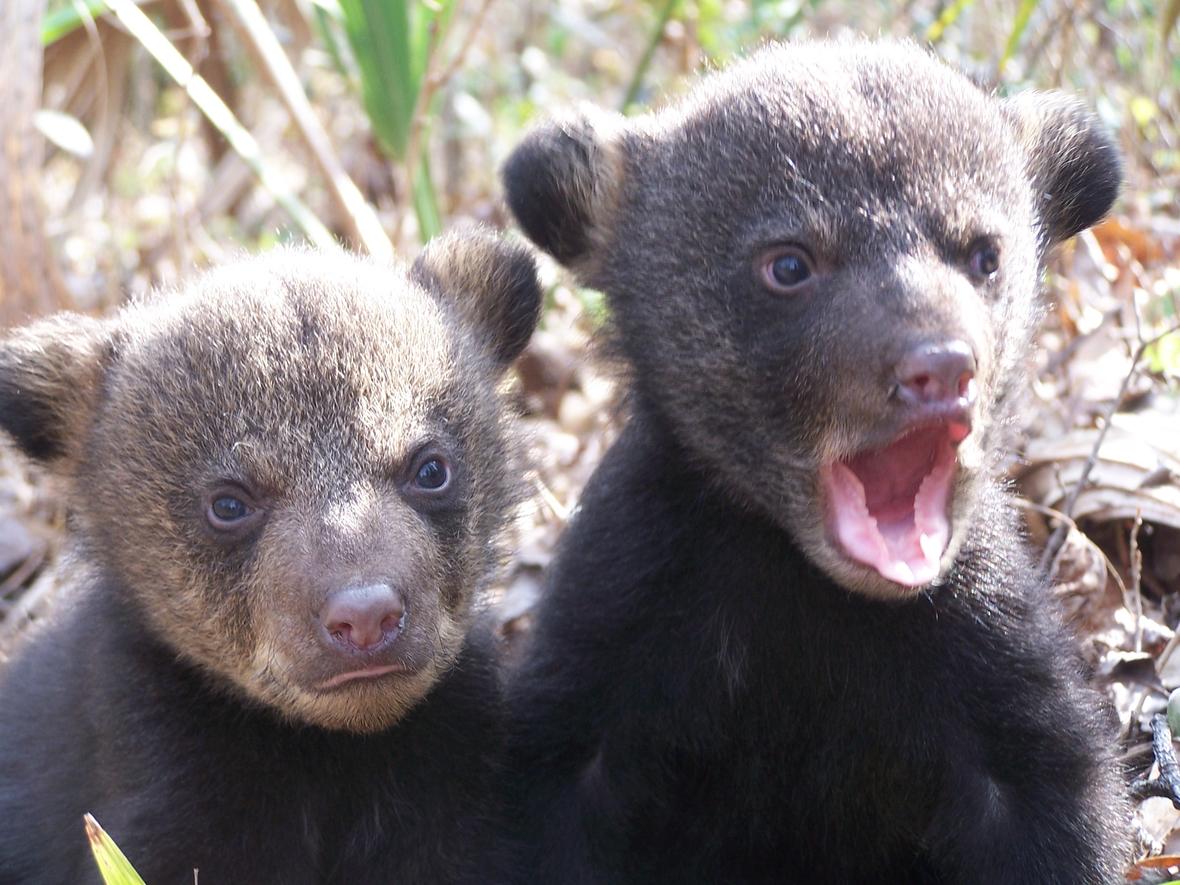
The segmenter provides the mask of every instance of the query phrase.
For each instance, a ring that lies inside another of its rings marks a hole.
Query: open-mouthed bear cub
[[[553,567],[530,647],[509,686],[521,880],[572,882],[696,882],[1101,883],[1118,881],[1128,844],[1122,782],[1111,757],[1103,702],[1084,685],[1078,658],[1022,543],[1018,517],[996,474],[1012,397],[1029,353],[1038,284],[1048,249],[1100,219],[1119,191],[1120,162],[1108,134],[1075,100],[1052,93],[996,98],[914,45],[851,41],[770,47],[704,80],[671,108],[630,120],[592,109],[537,129],[516,149],[503,170],[509,205],[528,236],[608,297],[614,344],[631,368],[630,423],[591,481]]]
[[[0,675],[0,883],[98,882],[82,828],[82,814],[92,812],[149,883],[224,883],[435,883],[463,879],[490,820],[504,726],[491,638],[472,608],[499,559],[502,532],[520,484],[513,430],[500,382],[505,369],[524,346],[539,316],[540,292],[528,250],[474,230],[435,241],[409,270],[349,257],[286,251],[215,270],[175,294],[123,310],[108,320],[61,314],[0,338],[0,424],[25,453],[66,477],[72,522],[86,579]]]

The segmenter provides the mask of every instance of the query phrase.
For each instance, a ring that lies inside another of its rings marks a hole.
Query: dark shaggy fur
[[[995,475],[1009,403],[1029,350],[1038,282],[1048,247],[1098,220],[1118,193],[1120,164],[1106,133],[1072,99],[1053,95],[997,100],[913,45],[857,42],[772,47],[707,79],[673,108],[631,121],[592,110],[536,130],[510,157],[504,172],[509,204],[529,236],[608,296],[618,346],[632,368],[632,419],[590,483],[562,546],[522,664],[511,680],[518,882],[675,882],[1106,883],[1119,881],[1127,850],[1127,808],[1099,697],[1084,685],[1077,656],[1020,540],[1019,519]],[[906,524],[901,487],[917,525],[918,483],[880,466],[915,438],[950,459],[937,513],[947,534],[926,539],[901,579],[855,555],[838,525],[867,523],[839,497],[832,475],[860,469],[875,524]],[[932,352],[963,361],[945,389],[906,368]],[[771,285],[778,267],[791,285]]]
[[[471,861],[483,848],[502,743],[500,688],[488,631],[473,624],[473,606],[500,556],[499,541],[519,484],[514,437],[498,387],[503,370],[525,345],[538,314],[541,293],[527,252],[475,231],[437,241],[409,271],[346,257],[284,252],[217,270],[177,293],[102,321],[62,314],[0,340],[0,424],[25,452],[67,477],[72,521],[86,578],[0,676],[0,883],[98,882],[80,819],[92,812],[152,885],[190,883],[196,867],[202,883],[444,882],[480,878]],[[222,526],[213,518],[228,495],[246,504],[247,514]]]

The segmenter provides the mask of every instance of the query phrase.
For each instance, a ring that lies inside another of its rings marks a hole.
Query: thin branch
[[[534,475],[533,481],[541,499],[561,524],[567,524],[570,518],[570,508],[563,504],[539,475]]]
[[[1097,463],[1099,452],[1112,423],[1113,416],[1123,404],[1131,382],[1138,372],[1140,363],[1147,349],[1169,335],[1180,332],[1179,323],[1145,341],[1141,341],[1132,358],[1131,366],[1123,380],[1117,395],[1104,412],[1102,426],[1080,475],[1061,510],[1065,516],[1072,518],[1078,500],[1088,483],[1090,474]],[[1060,522],[1047,543],[1039,564],[1041,574],[1048,574],[1050,568],[1059,553],[1068,532],[1068,524]]]
[[[638,62],[627,87],[621,106],[621,110],[625,110],[637,100],[645,78],[668,23],[679,4],[679,0],[665,0],[643,53]]]
[[[1180,765],[1177,761],[1172,741],[1171,731],[1163,714],[1156,714],[1151,719],[1152,739],[1152,748],[1159,771],[1158,777],[1154,779],[1143,777],[1137,778],[1130,786],[1130,794],[1133,800],[1140,800],[1151,797],[1164,797],[1170,799],[1174,807],[1180,811]]]
[[[182,165],[179,159],[183,153],[189,137],[189,114],[185,112],[177,114],[177,128],[175,142],[175,154],[177,159],[168,178],[171,201],[176,211],[170,214],[177,272],[182,274],[191,262],[191,250],[188,219],[192,208],[182,196]],[[195,0],[179,0],[178,8],[187,21],[185,31],[192,36],[191,48],[186,59],[194,71],[200,68],[208,53],[208,40],[211,32]]]
[[[1053,520],[1063,520],[1069,528],[1083,534],[1074,520],[1054,508],[1031,501],[1023,497],[1018,497],[1016,501],[1018,506],[1036,512]],[[1129,607],[1129,596],[1127,587],[1114,563],[1101,547],[1091,542],[1093,550],[1102,558],[1107,575],[1117,584],[1125,606]]]
[[[113,39],[104,42],[90,8],[84,0],[73,0],[73,6],[86,33],[94,61],[94,69],[91,76],[97,78],[93,118],[97,122],[90,128],[95,149],[88,159],[70,197],[67,212],[76,212],[102,179],[109,165],[116,141],[119,124],[118,111],[126,91],[125,69],[132,41],[125,38],[124,30],[108,20]]]
[[[429,56],[412,113],[404,165],[406,177],[406,206],[399,215],[395,227],[393,238],[395,242],[400,242],[405,215],[412,209],[414,198],[414,180],[418,174],[426,128],[426,113],[436,93],[460,68],[483,25],[484,20],[495,0],[482,0],[458,49],[449,61],[438,71],[432,70],[441,53],[442,36]]]
[[[427,82],[432,93],[445,84],[457,73],[474,43],[476,37],[481,30],[483,22],[495,0],[482,0],[481,4],[477,11],[467,32],[454,55],[444,69],[431,76]]]
[[[1141,511],[1137,508],[1132,530],[1130,534],[1130,562],[1135,621],[1135,652],[1142,652],[1142,589],[1141,585],[1142,557],[1138,541],[1139,533],[1142,526],[1142,518]]]
[[[1175,650],[1180,643],[1180,624],[1178,624],[1172,636],[1156,659],[1156,673],[1161,675],[1163,671]]]
[[[352,238],[363,246],[370,255],[382,261],[392,261],[394,253],[393,245],[376,214],[345,170],[332,147],[331,141],[300,84],[298,75],[255,0],[214,0],[228,16],[239,36],[252,51],[262,71],[269,79],[288,109],[298,131],[327,182],[329,191],[349,228]]]
[[[30,579],[46,561],[48,557],[48,545],[43,541],[38,541],[29,554],[0,585],[0,599],[13,593]]]
[[[338,249],[339,245],[329,230],[295,194],[273,167],[264,160],[262,151],[256,140],[240,123],[229,108],[203,78],[196,74],[192,67],[132,0],[103,0],[130,33],[155,59],[178,85],[186,91],[195,104],[249,166],[262,184],[313,244],[326,249]]]

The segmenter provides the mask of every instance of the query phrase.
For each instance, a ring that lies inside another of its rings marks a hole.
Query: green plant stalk
[[[333,13],[323,3],[315,2],[312,7],[315,28],[328,53],[334,69],[337,73],[346,79],[352,78],[353,73],[345,62],[345,57],[338,36],[337,28],[342,26],[342,18],[338,5]]]
[[[425,133],[415,128],[422,126],[419,116],[425,118],[435,85],[429,81],[432,59],[452,20],[455,5],[454,0],[442,0],[433,8],[414,0],[338,0],[345,30],[360,77],[362,99],[378,145],[386,156],[405,165],[408,184],[408,201],[416,216],[421,237],[426,240],[442,228],[436,195],[426,159],[418,156]]]
[[[144,881],[139,875],[115,842],[102,828],[91,814],[87,813],[83,818],[86,835],[96,862],[105,885],[145,885]]]
[[[667,25],[679,4],[680,0],[665,0],[643,52],[632,75],[621,104],[621,110],[625,111],[629,107],[636,102],[657,48]]]
[[[936,43],[941,39],[947,28],[953,24],[969,6],[973,4],[974,0],[956,0],[946,7],[936,21],[931,24],[924,35],[924,39],[931,44]]]
[[[1002,56],[998,66],[998,73],[1003,73],[1009,61],[1013,58],[1031,18],[1033,12],[1037,6],[1040,0],[1021,0],[1014,21],[1013,28],[1009,36]]]
[[[108,10],[104,0],[75,0],[71,4],[46,13],[42,20],[40,40],[43,46],[49,46],[81,27],[85,21],[94,19]],[[147,0],[134,0],[139,5]]]
[[[412,176],[413,204],[419,228],[419,235],[422,242],[428,241],[442,231],[441,213],[438,208],[435,190],[429,167],[428,157],[423,153],[416,174]]]
[[[187,94],[215,128],[225,137],[234,151],[247,163],[262,185],[288,214],[310,242],[322,249],[340,249],[339,245],[329,230],[307,206],[298,199],[278,173],[264,159],[257,141],[237,120],[229,108],[203,78],[197,75],[190,64],[136,5],[132,0],[103,0],[130,32]]]
[[[363,102],[379,145],[386,154],[400,161],[404,160],[409,137],[411,121],[425,61],[413,59],[409,16],[406,0],[339,0],[345,28],[360,74]]]

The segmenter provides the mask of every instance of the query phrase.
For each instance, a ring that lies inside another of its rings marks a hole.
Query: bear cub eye
[[[430,492],[436,492],[444,490],[450,482],[450,471],[445,461],[440,456],[430,456],[419,465],[414,477],[414,484],[417,489]]]
[[[235,493],[219,492],[213,496],[206,509],[206,518],[212,527],[219,530],[228,531],[239,528],[258,511]]]
[[[795,291],[809,280],[814,274],[812,259],[799,247],[780,247],[763,254],[761,261],[761,275],[763,284],[773,292],[782,293]]]
[[[970,256],[970,272],[977,280],[991,280],[999,270],[1000,257],[998,248],[990,243],[981,243],[973,247]]]

